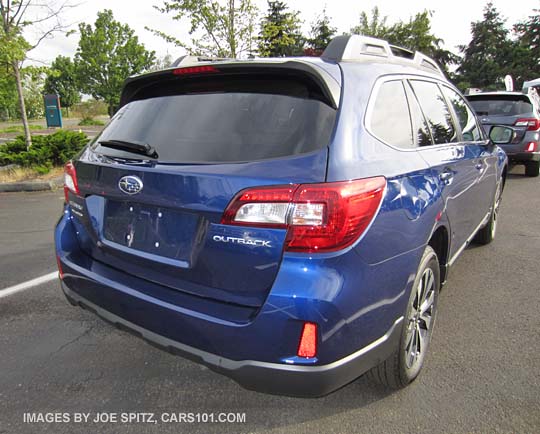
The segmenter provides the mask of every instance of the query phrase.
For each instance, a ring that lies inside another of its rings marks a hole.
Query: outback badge
[[[127,194],[132,195],[139,193],[143,188],[143,183],[141,179],[136,176],[130,175],[129,176],[125,176],[120,179],[118,183],[118,186],[120,190]]]

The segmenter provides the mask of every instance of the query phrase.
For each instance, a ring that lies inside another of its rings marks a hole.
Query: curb
[[[54,190],[63,186],[63,177],[59,177],[53,179],[49,181],[30,181],[26,182],[6,183],[0,183],[0,193],[7,192],[26,192],[47,191]]]

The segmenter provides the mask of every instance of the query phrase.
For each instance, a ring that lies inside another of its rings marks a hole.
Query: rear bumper
[[[507,153],[510,162],[519,162],[536,161],[540,161],[540,152],[519,152],[517,153]]]
[[[403,315],[411,288],[410,270],[417,268],[419,250],[395,257],[375,265],[365,264],[354,251],[344,255],[315,258],[300,255],[283,257],[278,274],[263,305],[259,307],[242,306],[190,294],[139,278],[95,260],[80,248],[70,212],[67,208],[56,229],[55,236],[56,253],[63,272],[62,288],[69,301],[92,311],[121,328],[129,330],[163,348],[201,363],[232,378],[246,388],[269,393],[309,397],[325,395],[347,384],[384,360],[395,350],[402,328]],[[305,320],[319,324],[317,358],[301,358],[296,355],[302,328]]]
[[[165,350],[205,365],[211,369],[231,378],[247,389],[268,393],[302,397],[312,397],[323,396],[352,381],[360,375],[387,358],[394,350],[398,344],[402,328],[403,317],[398,318],[387,332],[378,339],[350,355],[325,365],[303,366],[264,362],[252,360],[231,360],[181,343],[150,331],[112,313],[84,299],[62,282],[62,288],[70,304],[78,305],[93,312],[103,319],[156,345]]]

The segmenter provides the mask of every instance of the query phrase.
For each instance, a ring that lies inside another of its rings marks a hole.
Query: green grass
[[[22,125],[13,125],[0,130],[0,133],[23,133],[24,129]],[[29,125],[30,130],[42,130],[46,128],[40,125]]]

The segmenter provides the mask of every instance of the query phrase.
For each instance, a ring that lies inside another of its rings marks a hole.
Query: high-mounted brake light
[[[187,67],[174,69],[173,71],[172,71],[174,75],[185,75],[205,73],[211,73],[218,72],[220,71],[216,68],[210,65],[205,65],[203,66]]]
[[[296,184],[253,188],[242,191],[233,199],[225,211],[221,220],[221,224],[288,229],[285,244],[285,251],[308,252],[326,252],[340,250],[353,244],[366,230],[379,208],[386,184],[384,176],[350,181],[315,184]]]
[[[520,118],[522,119],[518,119],[515,123],[514,126],[523,127],[527,127],[528,132],[529,131],[535,131],[540,129],[540,120],[539,120],[535,118]]]
[[[309,322],[305,322],[303,328],[297,352],[297,357],[311,358],[315,357],[317,353],[317,324]]]
[[[536,143],[534,142],[530,142],[527,147],[526,150],[528,152],[534,152],[536,149]]]
[[[80,193],[77,179],[76,170],[72,162],[70,161],[65,164],[64,171],[64,190],[65,200],[67,204],[69,201],[69,193],[70,191],[75,194],[79,195]]]

